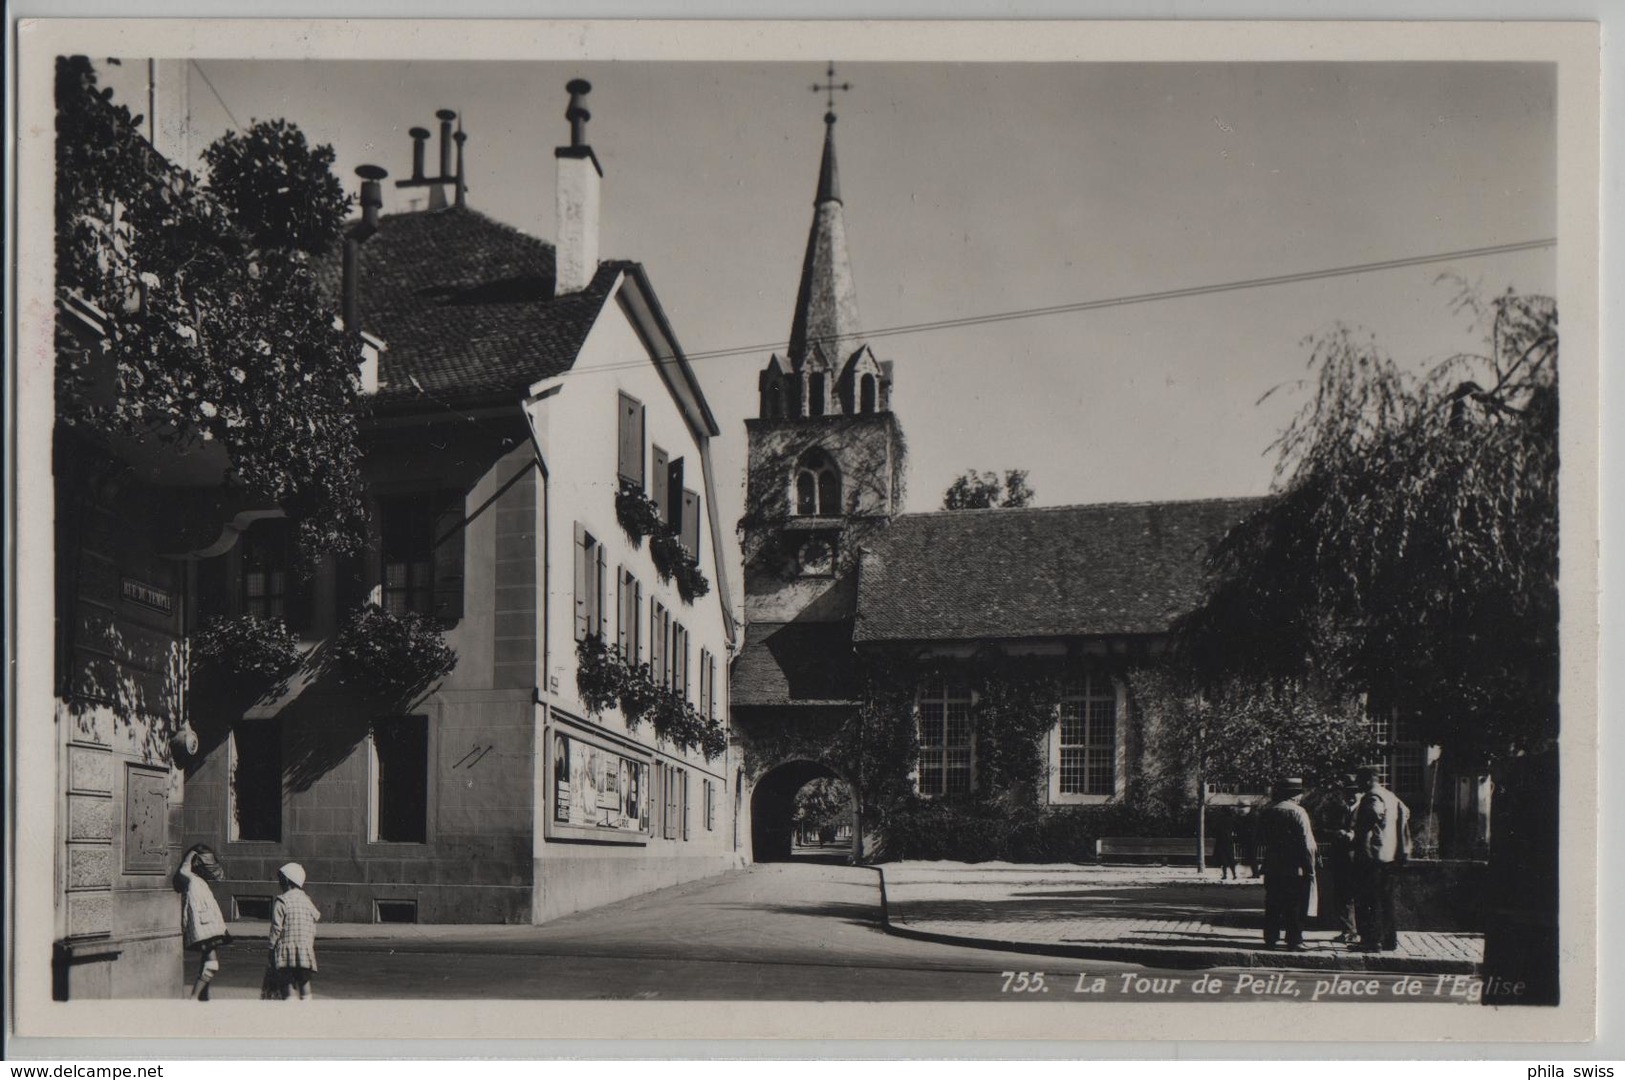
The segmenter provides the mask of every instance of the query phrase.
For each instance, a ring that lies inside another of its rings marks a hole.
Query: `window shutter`
[[[623,658],[627,655],[628,631],[627,605],[629,592],[624,567],[617,569],[616,579],[617,647],[620,654]]]
[[[678,530],[681,535],[685,520],[683,516],[685,509],[683,494],[684,464],[682,457],[671,461],[667,470],[667,492],[666,496],[667,522],[671,527]]]
[[[576,641],[584,640],[589,634],[589,596],[588,585],[590,564],[589,559],[591,554],[588,548],[588,537],[582,526],[578,522],[575,527],[574,562],[575,634]]]
[[[620,393],[618,403],[618,472],[620,477],[641,487],[644,483],[643,458],[644,406],[627,394]]]
[[[693,558],[698,559],[700,552],[700,516],[699,509],[700,499],[698,493],[685,489],[682,492],[681,542]]]
[[[592,632],[602,637],[606,635],[605,620],[606,580],[606,559],[603,545],[594,544],[593,601],[591,610]]]
[[[669,457],[664,450],[657,446],[652,449],[652,475],[649,485],[649,495],[659,511],[660,520],[668,523],[670,519],[668,474],[669,476]]]
[[[460,491],[444,496],[432,522],[432,553],[434,580],[434,613],[444,623],[453,623],[463,618],[464,596],[464,559],[465,535],[464,496]]]

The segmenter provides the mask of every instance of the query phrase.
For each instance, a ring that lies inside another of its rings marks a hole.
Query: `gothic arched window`
[[[813,450],[802,457],[798,463],[795,479],[795,513],[799,516],[835,516],[841,514],[841,478],[832,460],[823,451]]]

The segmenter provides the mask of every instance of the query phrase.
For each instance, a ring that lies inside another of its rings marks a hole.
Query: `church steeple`
[[[799,369],[817,352],[821,352],[824,363],[838,370],[862,343],[862,332],[847,245],[834,138],[835,114],[826,113],[826,131],[813,219],[804,258],[789,342],[788,357],[792,366]]]
[[[835,83],[832,63],[826,83],[813,85],[813,91],[829,94],[824,120],[826,125],[812,222],[807,241],[786,352],[772,357],[760,377],[761,418],[802,418],[887,412],[890,406],[891,364],[878,361],[864,339],[848,251],[835,141],[834,91],[851,89],[849,83]]]

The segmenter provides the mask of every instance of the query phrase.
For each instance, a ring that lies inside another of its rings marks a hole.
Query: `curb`
[[[971,935],[955,935],[915,929],[892,922],[884,871],[880,866],[872,866],[880,878],[882,927],[894,936],[929,942],[1018,953],[1120,962],[1165,969],[1185,969],[1229,967],[1427,974],[1478,974],[1479,966],[1470,960],[1432,959],[1361,953],[1325,954],[1306,952],[1280,952],[1222,947],[1204,948],[1119,944],[1104,942],[1044,943],[1009,941]]]

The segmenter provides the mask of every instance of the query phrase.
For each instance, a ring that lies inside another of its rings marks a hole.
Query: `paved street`
[[[1310,999],[1324,972],[1284,973],[1232,969],[1157,971],[1130,964],[1045,957],[901,938],[884,933],[878,875],[871,869],[804,863],[763,865],[648,895],[537,927],[324,926],[319,943],[318,996],[338,998],[925,1000],[1181,1000],[1197,996],[1196,981],[1210,974],[1230,1000]],[[226,950],[216,994],[224,999],[257,996],[261,952],[251,935],[264,933],[263,924],[241,923],[233,931],[246,939]],[[1387,999],[1397,975],[1372,975],[1374,993],[1344,1000]],[[1428,1001],[1451,1003],[1448,984],[1437,996],[1430,980]]]

